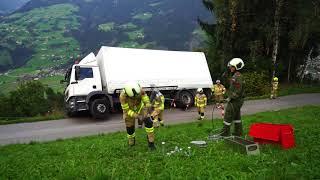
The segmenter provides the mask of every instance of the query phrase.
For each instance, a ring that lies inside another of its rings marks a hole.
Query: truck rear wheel
[[[90,106],[90,112],[92,116],[96,119],[105,119],[109,116],[110,106],[109,102],[105,99],[94,99]]]
[[[192,104],[193,106],[194,101],[194,97],[192,93],[186,90],[184,90],[178,93],[178,106],[182,108],[186,108],[188,106],[189,108]]]

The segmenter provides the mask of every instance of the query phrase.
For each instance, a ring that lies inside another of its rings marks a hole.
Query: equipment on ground
[[[207,145],[206,141],[198,140],[200,141],[191,141],[190,143],[199,147],[207,147]]]
[[[256,143],[252,141],[245,139],[241,137],[235,136],[229,136],[231,137],[226,137],[224,138],[224,142],[228,145],[232,146],[234,149],[242,153],[249,155],[256,155],[260,154],[259,146],[258,143]]]
[[[96,118],[106,118],[119,102],[119,94],[124,89],[127,82],[137,82],[147,93],[155,89],[160,90],[163,95],[168,98],[174,99],[178,107],[185,108],[193,105],[197,88],[203,88],[204,93],[210,94],[212,85],[212,80],[204,52],[189,52],[177,51],[155,50],[126,48],[110,47],[102,46],[96,57],[92,52],[78,63],[80,64],[75,64],[70,68],[66,74],[64,82],[69,83],[65,90],[65,98],[66,110],[69,116],[75,115],[77,112],[89,110],[92,116]],[[135,93],[127,89],[130,95]]]
[[[277,144],[281,145],[283,149],[289,149],[294,147],[295,145],[294,130],[292,125],[288,124],[281,124],[261,123],[255,123],[250,126],[250,128],[249,135],[254,138],[254,141],[260,144]]]

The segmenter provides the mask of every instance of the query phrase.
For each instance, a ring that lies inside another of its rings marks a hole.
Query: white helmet
[[[198,88],[197,91],[199,93],[203,93],[203,89],[202,88]]]
[[[244,63],[242,59],[240,58],[233,58],[233,59],[229,61],[228,66],[228,67],[233,66],[237,69],[235,70],[239,70],[243,68],[244,67]]]
[[[124,88],[125,93],[130,97],[132,97],[140,95],[141,91],[141,89],[140,85],[136,82],[130,82],[126,83],[126,84]]]
[[[220,83],[220,80],[216,80],[216,83]]]

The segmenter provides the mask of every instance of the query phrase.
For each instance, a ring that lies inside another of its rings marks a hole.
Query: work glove
[[[135,119],[139,118],[139,114],[135,113],[134,113],[132,117]]]
[[[151,107],[151,104],[149,103],[144,106],[147,108],[147,109]]]

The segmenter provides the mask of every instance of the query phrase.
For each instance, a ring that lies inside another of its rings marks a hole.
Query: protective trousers
[[[242,134],[242,127],[241,112],[241,108],[243,104],[243,100],[233,100],[229,102],[228,102],[225,113],[224,120],[224,127],[222,131],[222,136],[229,136],[230,134],[230,126],[232,125],[232,121],[234,124],[234,133],[233,135],[237,136],[241,136]]]
[[[128,144],[131,146],[135,145],[135,121],[136,119],[132,117],[130,117],[125,114],[124,113],[123,118],[125,121],[126,128],[127,130]],[[145,124],[145,130],[147,134],[147,137],[149,145],[150,147],[150,143],[153,144],[154,142],[155,137],[154,136],[154,131],[152,119],[150,117],[146,117],[146,113],[145,112],[141,112],[141,114],[143,114],[142,120]]]
[[[271,93],[271,94],[270,98],[274,98],[272,99],[277,98],[277,89],[272,88]]]
[[[205,107],[198,107],[198,108],[199,119],[197,120],[203,120],[204,119]]]

